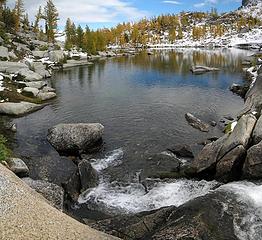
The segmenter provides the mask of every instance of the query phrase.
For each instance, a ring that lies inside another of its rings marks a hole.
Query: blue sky
[[[106,27],[110,27],[115,25],[120,22],[127,21],[136,21],[144,17],[150,17],[168,13],[178,13],[182,11],[208,11],[213,7],[217,8],[219,12],[224,12],[234,10],[241,6],[241,0],[73,0],[53,0],[59,11],[60,15],[60,26],[63,26],[67,18],[69,17],[78,24],[84,25],[88,24],[91,28]],[[37,1],[33,0],[24,0],[25,6],[32,21],[39,5],[45,5],[45,0],[41,0]],[[8,3],[11,7],[14,5],[15,0],[9,0]]]

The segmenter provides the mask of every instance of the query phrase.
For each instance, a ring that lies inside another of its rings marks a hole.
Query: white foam
[[[190,200],[208,193],[217,184],[215,181],[211,182],[186,180],[177,180],[171,183],[161,182],[155,183],[154,187],[146,194],[145,189],[140,183],[134,183],[127,185],[105,183],[101,183],[98,187],[88,191],[88,192],[82,194],[79,198],[79,203],[81,204],[85,203],[93,205],[95,204],[97,208],[104,209],[109,212],[134,213],[156,209],[166,206],[179,206]]]
[[[106,158],[100,159],[93,159],[91,163],[94,169],[95,169],[99,172],[106,169],[111,166],[117,166],[121,164],[122,162],[123,157],[124,153],[122,149],[123,148],[119,148],[109,153],[104,157]]]
[[[244,182],[237,182],[224,185],[219,188],[219,190],[223,190],[232,192],[237,195],[237,200],[243,203],[245,207],[242,209],[246,215],[244,217],[237,214],[234,217],[234,224],[235,232],[237,236],[240,240],[258,240],[262,239],[262,185],[258,185],[250,182],[242,181]]]

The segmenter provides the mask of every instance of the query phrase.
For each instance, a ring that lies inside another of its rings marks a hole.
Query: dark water
[[[56,73],[51,81],[51,85],[57,90],[58,97],[42,110],[27,116],[13,120],[18,124],[18,131],[16,135],[12,136],[14,152],[23,157],[31,169],[32,178],[38,178],[60,183],[66,179],[72,170],[74,164],[68,159],[61,159],[46,140],[47,129],[59,123],[98,122],[105,126],[104,147],[100,157],[113,150],[121,148],[124,154],[122,165],[111,169],[115,178],[132,178],[135,172],[148,166],[143,156],[150,153],[158,153],[177,143],[194,143],[215,135],[218,136],[222,134],[220,130],[216,128],[212,129],[210,133],[202,133],[189,126],[185,120],[184,113],[191,112],[207,122],[212,120],[217,121],[224,115],[234,115],[242,108],[242,100],[237,96],[232,94],[228,89],[232,83],[241,83],[243,79],[241,68],[242,59],[247,56],[247,52],[235,50],[215,51],[187,50],[179,51],[163,51],[157,52],[152,56],[142,54],[132,57],[123,57],[100,61],[90,66],[77,67]],[[192,75],[189,70],[192,63],[222,68],[220,72],[201,75]]]

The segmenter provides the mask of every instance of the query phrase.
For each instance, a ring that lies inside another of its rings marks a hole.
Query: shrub
[[[7,140],[1,135],[0,136],[0,162],[5,161],[6,161],[9,156],[10,158],[11,152],[6,146],[6,144]]]

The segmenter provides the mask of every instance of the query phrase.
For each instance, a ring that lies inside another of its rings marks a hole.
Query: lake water
[[[198,182],[181,180],[168,182],[156,181],[151,193],[145,195],[144,190],[137,181],[137,174],[149,167],[146,155],[159,153],[178,143],[189,144],[202,141],[212,136],[219,136],[223,134],[220,128],[212,128],[209,133],[203,133],[189,126],[184,117],[185,113],[190,112],[207,122],[218,121],[222,116],[229,115],[234,116],[243,107],[243,100],[229,91],[229,86],[233,83],[243,83],[243,77],[241,61],[250,53],[245,51],[235,50],[200,50],[184,49],[173,51],[159,51],[150,56],[145,53],[130,57],[121,57],[98,61],[92,65],[73,68],[56,73],[50,81],[51,85],[57,90],[58,97],[42,110],[27,116],[13,120],[17,125],[18,131],[15,135],[11,136],[14,152],[23,158],[30,168],[32,178],[43,179],[60,184],[67,179],[74,169],[74,165],[71,160],[59,156],[46,140],[47,130],[58,123],[99,122],[105,126],[104,145],[100,153],[95,156],[94,167],[100,172],[101,180],[99,187],[81,197],[80,202],[86,204],[90,203],[94,210],[106,208],[105,212],[116,211],[137,212],[174,204],[179,205],[192,198],[207,193],[216,183]],[[192,75],[189,68],[193,64],[204,65],[221,68],[221,71],[202,75]],[[74,208],[78,213],[82,211],[83,205]]]

